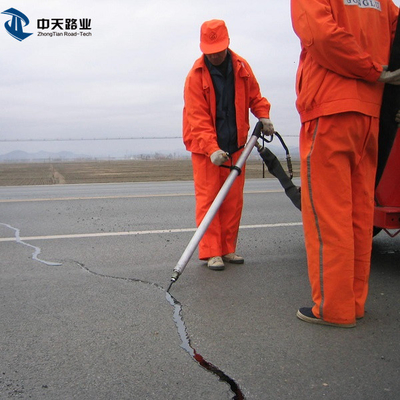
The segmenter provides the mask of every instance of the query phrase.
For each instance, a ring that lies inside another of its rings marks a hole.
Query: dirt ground
[[[0,163],[0,186],[37,185],[68,184],[124,182],[173,181],[192,180],[192,168],[190,159],[170,159],[156,160],[124,160],[90,161],[52,162],[12,163]],[[271,177],[266,169],[263,173],[263,164],[261,159],[248,159],[246,166],[246,178],[254,178]],[[299,175],[299,163],[293,160],[293,168],[295,177]],[[286,163],[282,161],[283,166],[286,171]]]

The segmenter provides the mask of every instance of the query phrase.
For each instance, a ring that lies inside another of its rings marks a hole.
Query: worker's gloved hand
[[[261,130],[261,132],[268,136],[273,135],[274,131],[274,127],[270,119],[264,118],[260,118],[261,123],[262,121],[263,126]]]
[[[400,128],[400,110],[398,110],[396,114],[395,119],[399,128]]]
[[[388,66],[383,66],[383,71],[380,76],[378,80],[380,82],[381,82],[394,85],[400,85],[400,69],[398,69],[394,71],[389,71],[387,70]]]
[[[219,166],[226,162],[229,158],[228,154],[222,150],[218,150],[211,154],[210,158],[212,163],[215,165]]]

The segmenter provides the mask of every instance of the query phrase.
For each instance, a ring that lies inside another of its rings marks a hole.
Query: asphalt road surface
[[[400,235],[392,238],[382,231],[374,240],[370,289],[366,315],[353,330],[311,325],[298,320],[295,315],[298,307],[311,305],[300,213],[284,194],[276,181],[257,179],[246,182],[244,209],[237,251],[245,257],[245,265],[231,265],[221,272],[210,271],[198,260],[196,251],[179,280],[172,285],[170,297],[166,292],[173,269],[194,233],[194,199],[192,182],[0,187],[0,399],[68,399],[151,399],[263,399],[399,399],[400,384]]]

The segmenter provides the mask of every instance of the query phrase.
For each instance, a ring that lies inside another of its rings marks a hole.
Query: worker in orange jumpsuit
[[[391,46],[397,23],[398,9],[391,0],[291,0],[291,9],[293,28],[301,42],[301,53],[296,82],[297,100],[296,104],[301,119],[300,146],[302,194],[302,212],[309,276],[314,306],[298,309],[297,317],[306,322],[343,327],[354,327],[357,319],[363,317],[367,297],[370,266],[374,204],[374,193],[380,108],[384,83],[400,84],[400,71],[388,72],[383,66],[388,64]]]
[[[229,48],[229,36],[224,20],[213,20],[202,23],[200,35],[200,45],[203,55],[196,60],[186,79],[184,89],[183,136],[185,146],[192,154],[192,161],[196,203],[196,224],[199,225],[222,186],[230,172],[229,167],[237,161],[247,140],[249,128],[249,110],[264,123],[262,129],[268,136],[275,130],[269,118],[270,104],[261,94],[258,83],[248,63]],[[243,258],[236,254],[237,239],[243,204],[243,191],[245,175],[245,167],[236,179],[222,204],[199,244],[199,258],[207,261],[208,267],[213,270],[224,270],[224,262],[239,264],[244,262]]]

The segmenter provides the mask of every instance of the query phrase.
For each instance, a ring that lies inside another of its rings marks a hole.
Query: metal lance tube
[[[237,162],[231,171],[203,219],[175,267],[167,291],[168,293],[172,285],[179,277],[182,273],[193,254],[200,241],[213,219],[237,176],[241,173],[241,169],[257,142],[257,139],[261,136],[262,122],[259,121],[256,125],[253,132]]]

